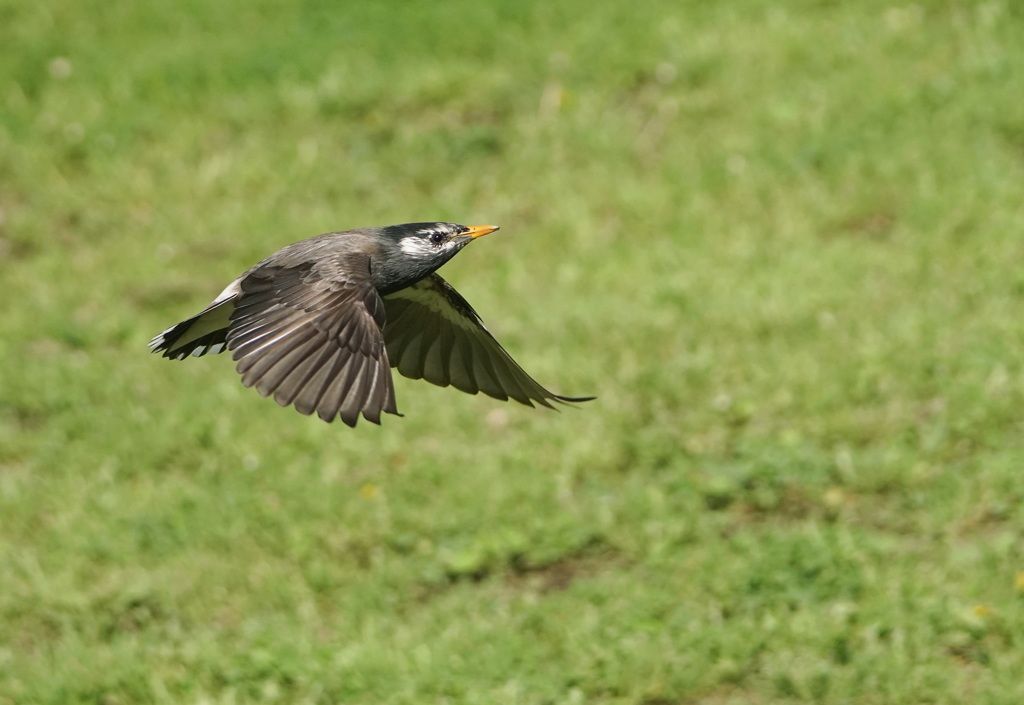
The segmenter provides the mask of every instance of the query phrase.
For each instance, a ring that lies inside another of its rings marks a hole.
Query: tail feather
[[[234,309],[234,300],[230,299],[216,302],[202,312],[165,330],[150,341],[149,347],[153,353],[162,353],[163,357],[179,360],[191,355],[196,357],[223,352],[226,348],[226,338],[230,321],[230,316]]]

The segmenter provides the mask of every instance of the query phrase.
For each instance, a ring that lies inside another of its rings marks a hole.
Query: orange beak
[[[494,225],[482,225],[478,226],[469,226],[467,230],[461,234],[461,237],[467,237],[470,239],[475,239],[483,236],[498,230],[500,226]]]

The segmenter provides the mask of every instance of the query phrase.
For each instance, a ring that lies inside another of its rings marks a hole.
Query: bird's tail
[[[148,345],[153,353],[161,353],[164,357],[180,360],[190,355],[197,357],[207,354],[222,353],[226,348],[226,340],[231,314],[234,310],[234,297],[215,303],[197,315],[167,329],[152,339]]]

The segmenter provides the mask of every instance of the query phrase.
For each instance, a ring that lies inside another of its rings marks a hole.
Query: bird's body
[[[481,392],[502,400],[513,399],[527,405],[586,400],[559,396],[546,390],[518,366],[482,324],[474,309],[446,282],[434,272],[473,239],[498,229],[494,226],[469,227],[448,223],[416,223],[323,234],[285,247],[240,275],[204,311],[164,331],[150,342],[150,348],[173,360],[230,350],[244,384],[307,415],[316,412],[326,422],[338,417],[352,427],[360,416],[379,424],[381,411],[398,415],[390,366],[406,376],[474,394]]]

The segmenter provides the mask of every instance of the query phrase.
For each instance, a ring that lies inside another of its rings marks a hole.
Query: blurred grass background
[[[1006,0],[719,2],[217,2],[152,3],[0,0],[0,282],[5,293],[0,353],[0,703],[900,703],[1024,703],[1024,370],[1024,198],[1024,5]],[[147,354],[148,338],[205,305],[232,277],[280,246],[323,231],[420,220],[501,223],[503,231],[470,247],[443,270],[525,368],[558,393],[599,395],[597,401],[556,415],[397,379],[401,418],[351,429],[303,417],[242,388],[226,356],[174,363]]]

